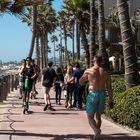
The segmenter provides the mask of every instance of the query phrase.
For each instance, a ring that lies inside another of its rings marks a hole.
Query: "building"
[[[120,29],[119,25],[115,26],[114,26],[111,24],[106,24],[106,36],[107,34],[106,38],[111,45],[115,44],[116,46],[117,42],[121,42]],[[134,16],[136,10],[139,9],[140,9],[140,0],[128,0],[129,10],[129,12],[130,18]],[[108,17],[110,15],[111,11],[111,9],[115,6],[117,6],[117,0],[104,0],[105,17]],[[140,44],[140,25],[138,25],[136,34],[137,36],[137,43]],[[113,48],[114,50],[114,47]]]
[[[131,18],[134,14],[135,10],[140,8],[140,0],[128,0],[129,8],[129,14]],[[111,8],[117,5],[117,0],[104,0],[105,12],[105,17],[109,15],[110,13]]]

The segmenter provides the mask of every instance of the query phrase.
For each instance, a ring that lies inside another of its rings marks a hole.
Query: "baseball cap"
[[[31,57],[27,57],[26,60],[27,61],[31,61],[32,60]]]

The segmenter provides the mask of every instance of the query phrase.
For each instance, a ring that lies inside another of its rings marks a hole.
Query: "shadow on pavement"
[[[41,138],[45,137],[48,138],[52,138],[52,140],[54,139],[55,140],[63,140],[71,138],[70,139],[72,138],[75,139],[84,138],[88,140],[90,140],[92,136],[92,135],[73,134],[63,135],[48,134],[31,133],[26,133],[16,130],[18,132],[12,133],[12,130],[11,132],[9,131],[5,131],[7,130],[3,131],[5,130],[1,131],[0,130],[0,135],[7,135],[20,136],[24,136],[26,139],[26,136],[37,137],[41,137],[39,138],[43,137]]]
[[[124,133],[116,133],[116,134],[102,135],[100,139],[103,140],[140,140],[140,137],[136,136],[129,136]]]
[[[46,114],[51,115],[77,115],[77,113],[73,113],[69,112],[71,113],[64,112],[66,113],[63,112],[59,113],[55,111],[48,111],[50,110],[43,112],[44,111],[40,112],[37,112],[29,111],[29,114],[41,115],[42,113],[42,115]]]
[[[83,139],[92,140],[90,139],[94,136],[92,135],[76,134],[61,135],[49,134],[32,133],[26,133],[25,131],[17,130],[13,133],[13,131],[7,130],[9,131],[5,130],[0,130],[0,135],[5,135],[20,136],[24,136],[26,137],[27,136],[44,138],[42,137],[51,138],[53,139],[51,140],[59,140],[74,139],[74,140],[76,139],[85,138]],[[124,133],[118,134],[120,133],[116,134],[102,135],[100,138],[100,140],[140,140],[140,137],[134,136],[129,136]]]

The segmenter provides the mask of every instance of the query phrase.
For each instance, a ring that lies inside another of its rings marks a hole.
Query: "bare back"
[[[86,70],[86,72],[85,72],[88,76],[89,86],[89,90],[94,91],[96,91],[105,90],[106,86],[106,82],[108,78],[108,74],[107,73],[104,69],[100,67],[95,67],[95,66],[91,68]]]

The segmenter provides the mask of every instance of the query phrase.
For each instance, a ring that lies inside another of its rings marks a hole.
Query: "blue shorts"
[[[96,92],[90,91],[87,97],[86,102],[86,112],[90,114],[94,114],[94,113],[98,112],[102,113],[104,111],[105,107],[105,101],[106,95],[106,91],[102,90],[103,91],[98,91]]]

